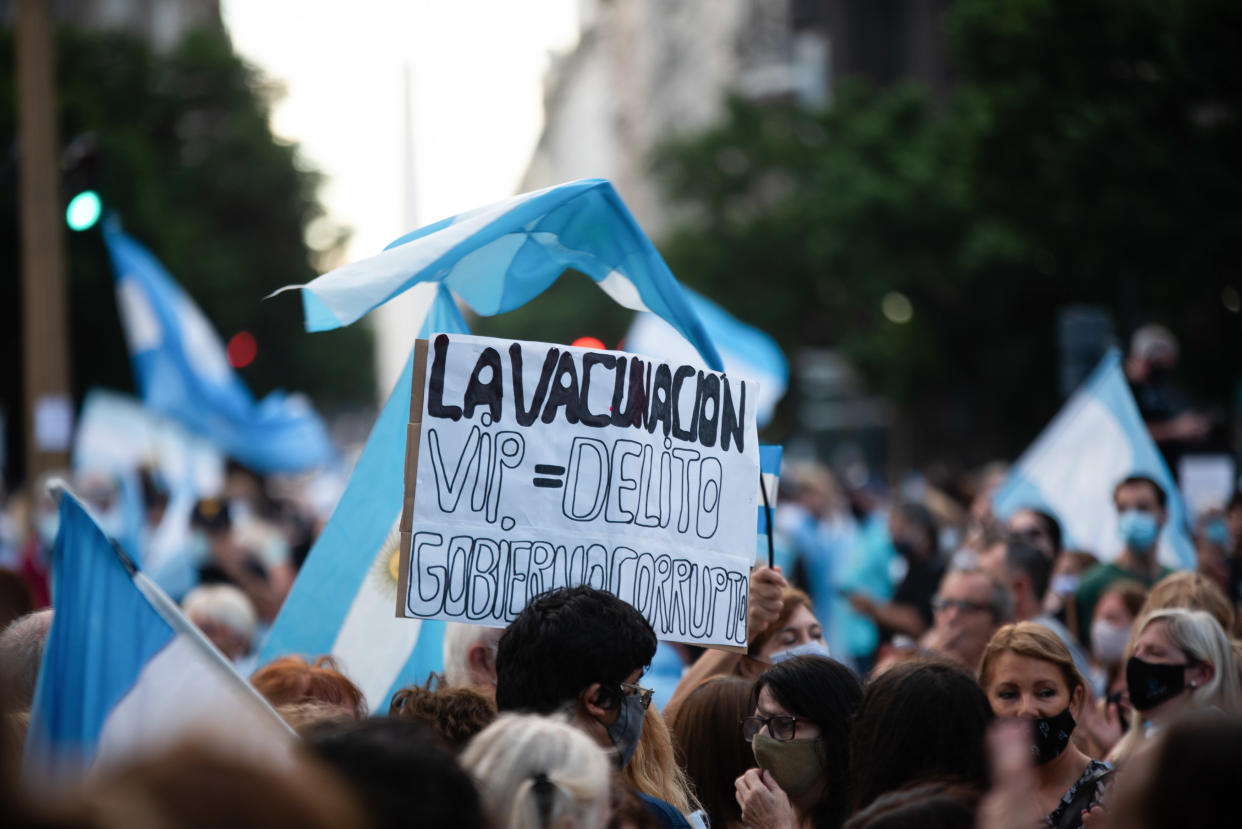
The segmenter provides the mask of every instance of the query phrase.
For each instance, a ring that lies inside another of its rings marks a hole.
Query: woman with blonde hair
[[[664,801],[674,807],[685,817],[701,808],[693,792],[685,771],[678,762],[670,730],[663,717],[652,707],[647,707],[643,726],[636,750],[631,760],[620,772],[622,779],[635,790],[645,795]]]
[[[1145,742],[1179,716],[1190,711],[1215,708],[1236,714],[1242,699],[1233,648],[1217,620],[1207,611],[1169,608],[1149,612],[1136,623],[1126,665],[1127,688],[1132,706],[1138,714],[1131,719],[1128,730],[1108,758],[1118,764],[1128,761]]]
[[[1235,622],[1235,609],[1225,594],[1217,584],[1201,574],[1193,571],[1180,571],[1164,577],[1150,589],[1145,602],[1138,615],[1142,617],[1155,610],[1171,608],[1181,608],[1206,611],[1214,617],[1228,636],[1233,629]]]
[[[486,809],[497,829],[602,829],[608,821],[610,788],[610,762],[604,751],[585,734],[563,721],[543,716],[512,714],[502,716],[475,737],[460,756],[461,764],[476,780]]]
[[[988,643],[980,661],[978,681],[996,717],[1021,719],[1030,722],[1030,750],[1034,762],[1035,784],[1034,798],[1048,825],[1060,829],[1076,829],[1082,825],[1082,815],[1095,801],[1102,785],[1111,773],[1108,766],[1089,757],[1070,741],[1082,712],[1086,694],[1085,681],[1076,668],[1069,650],[1052,630],[1035,622],[1025,621],[1000,627]]]

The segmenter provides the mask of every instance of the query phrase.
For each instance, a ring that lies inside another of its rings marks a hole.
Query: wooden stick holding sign
[[[690,365],[663,362],[632,354],[440,333],[417,344],[407,450],[397,616],[444,619],[494,626],[506,626],[533,596],[554,588],[585,583],[612,592],[641,611],[660,639],[734,648],[745,648],[748,579],[756,538],[758,447],[753,412],[756,384]]]

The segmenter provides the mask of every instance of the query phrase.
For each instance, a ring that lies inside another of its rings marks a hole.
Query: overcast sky
[[[551,52],[571,49],[577,37],[576,0],[259,0],[223,0],[225,23],[239,53],[287,90],[272,114],[275,133],[300,143],[305,158],[328,177],[320,197],[332,218],[354,229],[346,261],[367,257],[407,230],[514,193],[542,126],[542,84]],[[408,306],[392,308],[381,323],[379,364],[383,398],[403,363],[414,333],[399,321],[413,313]],[[407,227],[403,182],[407,152],[413,152],[415,218]],[[403,72],[408,66],[414,147],[405,148]]]

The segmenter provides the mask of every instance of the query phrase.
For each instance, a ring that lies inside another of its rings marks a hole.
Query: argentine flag
[[[524,194],[445,219],[400,237],[379,254],[324,274],[301,288],[307,329],[314,332],[348,325],[419,282],[440,282],[480,315],[496,315],[520,307],[550,287],[568,267],[587,275],[618,304],[636,311],[650,311],[666,321],[691,344],[713,370],[725,370],[715,347],[684,291],[609,182],[602,179],[584,179]]]
[[[60,490],[60,527],[53,553],[54,615],[40,670],[24,753],[24,774],[35,784],[71,781],[96,768],[168,746],[188,736],[219,741],[234,751],[270,760],[288,755],[293,735],[276,714],[157,587],[141,573],[105,535],[73,495]]]
[[[993,499],[994,513],[1003,520],[1023,507],[1041,508],[1055,515],[1062,523],[1065,549],[1085,549],[1106,562],[1116,558],[1122,547],[1117,530],[1117,516],[1112,497],[1116,484],[1129,475],[1143,475],[1156,480],[1168,495],[1167,520],[1159,538],[1158,555],[1160,562],[1172,568],[1186,569],[1195,567],[1195,550],[1188,534],[1184,504],[1173,477],[1146,428],[1123,373],[1120,352],[1111,348],[1096,368],[1014,466],[1008,479]]]
[[[318,332],[349,324],[418,283],[436,283],[436,295],[419,333],[470,333],[456,303],[458,296],[481,315],[509,312],[534,298],[571,267],[588,275],[614,300],[626,307],[655,312],[697,348],[702,361],[717,371],[723,368],[719,355],[683,290],[608,181],[583,180],[520,196],[443,220],[398,238],[384,252],[325,274],[301,287],[307,330]],[[363,692],[372,711],[385,712],[392,693],[406,685],[425,682],[432,671],[442,671],[443,622],[396,618],[395,607],[406,438],[413,364],[409,360],[376,423],[338,506],[314,545],[258,656],[259,665],[286,654],[333,655]]]
[[[316,656],[330,653],[365,694],[371,712],[383,714],[393,693],[406,685],[424,683],[432,671],[442,671],[443,621],[406,619],[395,617],[400,532],[399,525],[404,493],[404,463],[413,369],[411,354],[371,433],[338,505],[312,548],[257,658],[260,665],[289,653]],[[426,338],[431,332],[470,333],[448,290],[440,285],[419,335]]]
[[[760,429],[770,422],[776,406],[785,394],[789,372],[788,362],[777,343],[766,333],[735,318],[717,304],[689,289],[684,289],[687,299],[704,326],[709,337],[717,345],[726,373],[758,382],[755,416]],[[656,314],[644,312],[635,315],[622,346],[627,351],[673,361],[697,363],[700,359],[693,346],[672,326]]]
[[[143,401],[152,411],[168,416],[259,473],[297,472],[328,464],[335,456],[323,423],[302,396],[273,392],[257,403],[227,361],[225,349],[205,316],[149,251],[121,230],[114,216],[103,223],[103,236],[115,270],[117,300],[136,380]]]

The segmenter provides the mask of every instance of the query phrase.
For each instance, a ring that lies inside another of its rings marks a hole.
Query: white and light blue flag
[[[515,309],[543,292],[569,267],[587,274],[619,305],[660,315],[697,348],[703,363],[722,371],[720,357],[680,286],[608,181],[583,180],[524,195],[446,219],[398,238],[382,253],[335,270],[301,287],[307,330],[320,331],[347,325],[420,282],[438,282],[436,296],[419,333],[470,333],[455,301],[458,296],[479,314],[492,315]],[[393,693],[406,685],[425,682],[432,671],[442,671],[442,622],[395,618],[395,607],[406,437],[413,365],[409,360],[376,423],[340,502],[312,549],[257,658],[260,665],[285,654],[332,654],[360,687],[373,711],[384,712]]]
[[[735,318],[717,304],[687,288],[685,293],[692,307],[703,324],[711,341],[717,345],[726,373],[757,382],[758,390],[755,412],[756,422],[761,429],[770,422],[776,406],[783,397],[787,388],[789,371],[788,363],[778,344],[766,333]],[[643,312],[635,315],[622,346],[625,350],[674,362],[699,363],[700,359],[694,347],[671,325],[656,314]]]
[[[113,216],[103,223],[103,236],[114,267],[118,305],[140,396],[152,411],[171,417],[196,434],[202,436],[239,461],[260,473],[301,471],[328,464],[335,456],[323,423],[303,397],[276,391],[256,402],[228,362],[224,348],[208,320],[152,254],[122,230]]]
[[[1112,497],[1115,485],[1129,475],[1143,475],[1156,480],[1168,495],[1168,518],[1159,538],[1158,555],[1160,562],[1172,568],[1194,568],[1194,549],[1186,528],[1186,513],[1179,490],[1163,458],[1145,426],[1123,373],[1120,352],[1113,348],[1019,460],[992,501],[995,514],[1003,519],[1024,507],[1041,508],[1057,516],[1063,528],[1065,549],[1085,549],[1104,561],[1112,561],[1123,548],[1117,532],[1117,516]]]
[[[53,551],[54,615],[39,674],[25,748],[23,773],[35,784],[77,780],[91,770],[164,748],[186,737],[214,740],[235,752],[263,759],[286,757],[294,737],[277,715],[152,582],[110,541],[74,496],[61,490],[59,533]]]
[[[480,315],[496,315],[520,307],[547,289],[568,267],[587,275],[618,303],[635,311],[650,311],[669,323],[694,346],[708,366],[717,371],[725,370],[710,337],[676,279],[608,181],[601,179],[584,179],[525,194],[448,218],[402,236],[379,254],[324,274],[301,288],[307,328],[313,332],[348,325],[419,282],[440,282]]]
[[[413,370],[411,354],[371,433],[337,507],[314,544],[257,658],[259,666],[286,653],[311,657],[330,653],[365,694],[371,711],[385,714],[391,695],[405,685],[424,683],[431,672],[443,671],[442,646],[444,622],[398,618],[395,614],[400,533],[399,524],[404,494],[404,467]],[[419,336],[433,332],[470,333],[448,290],[440,285]]]

